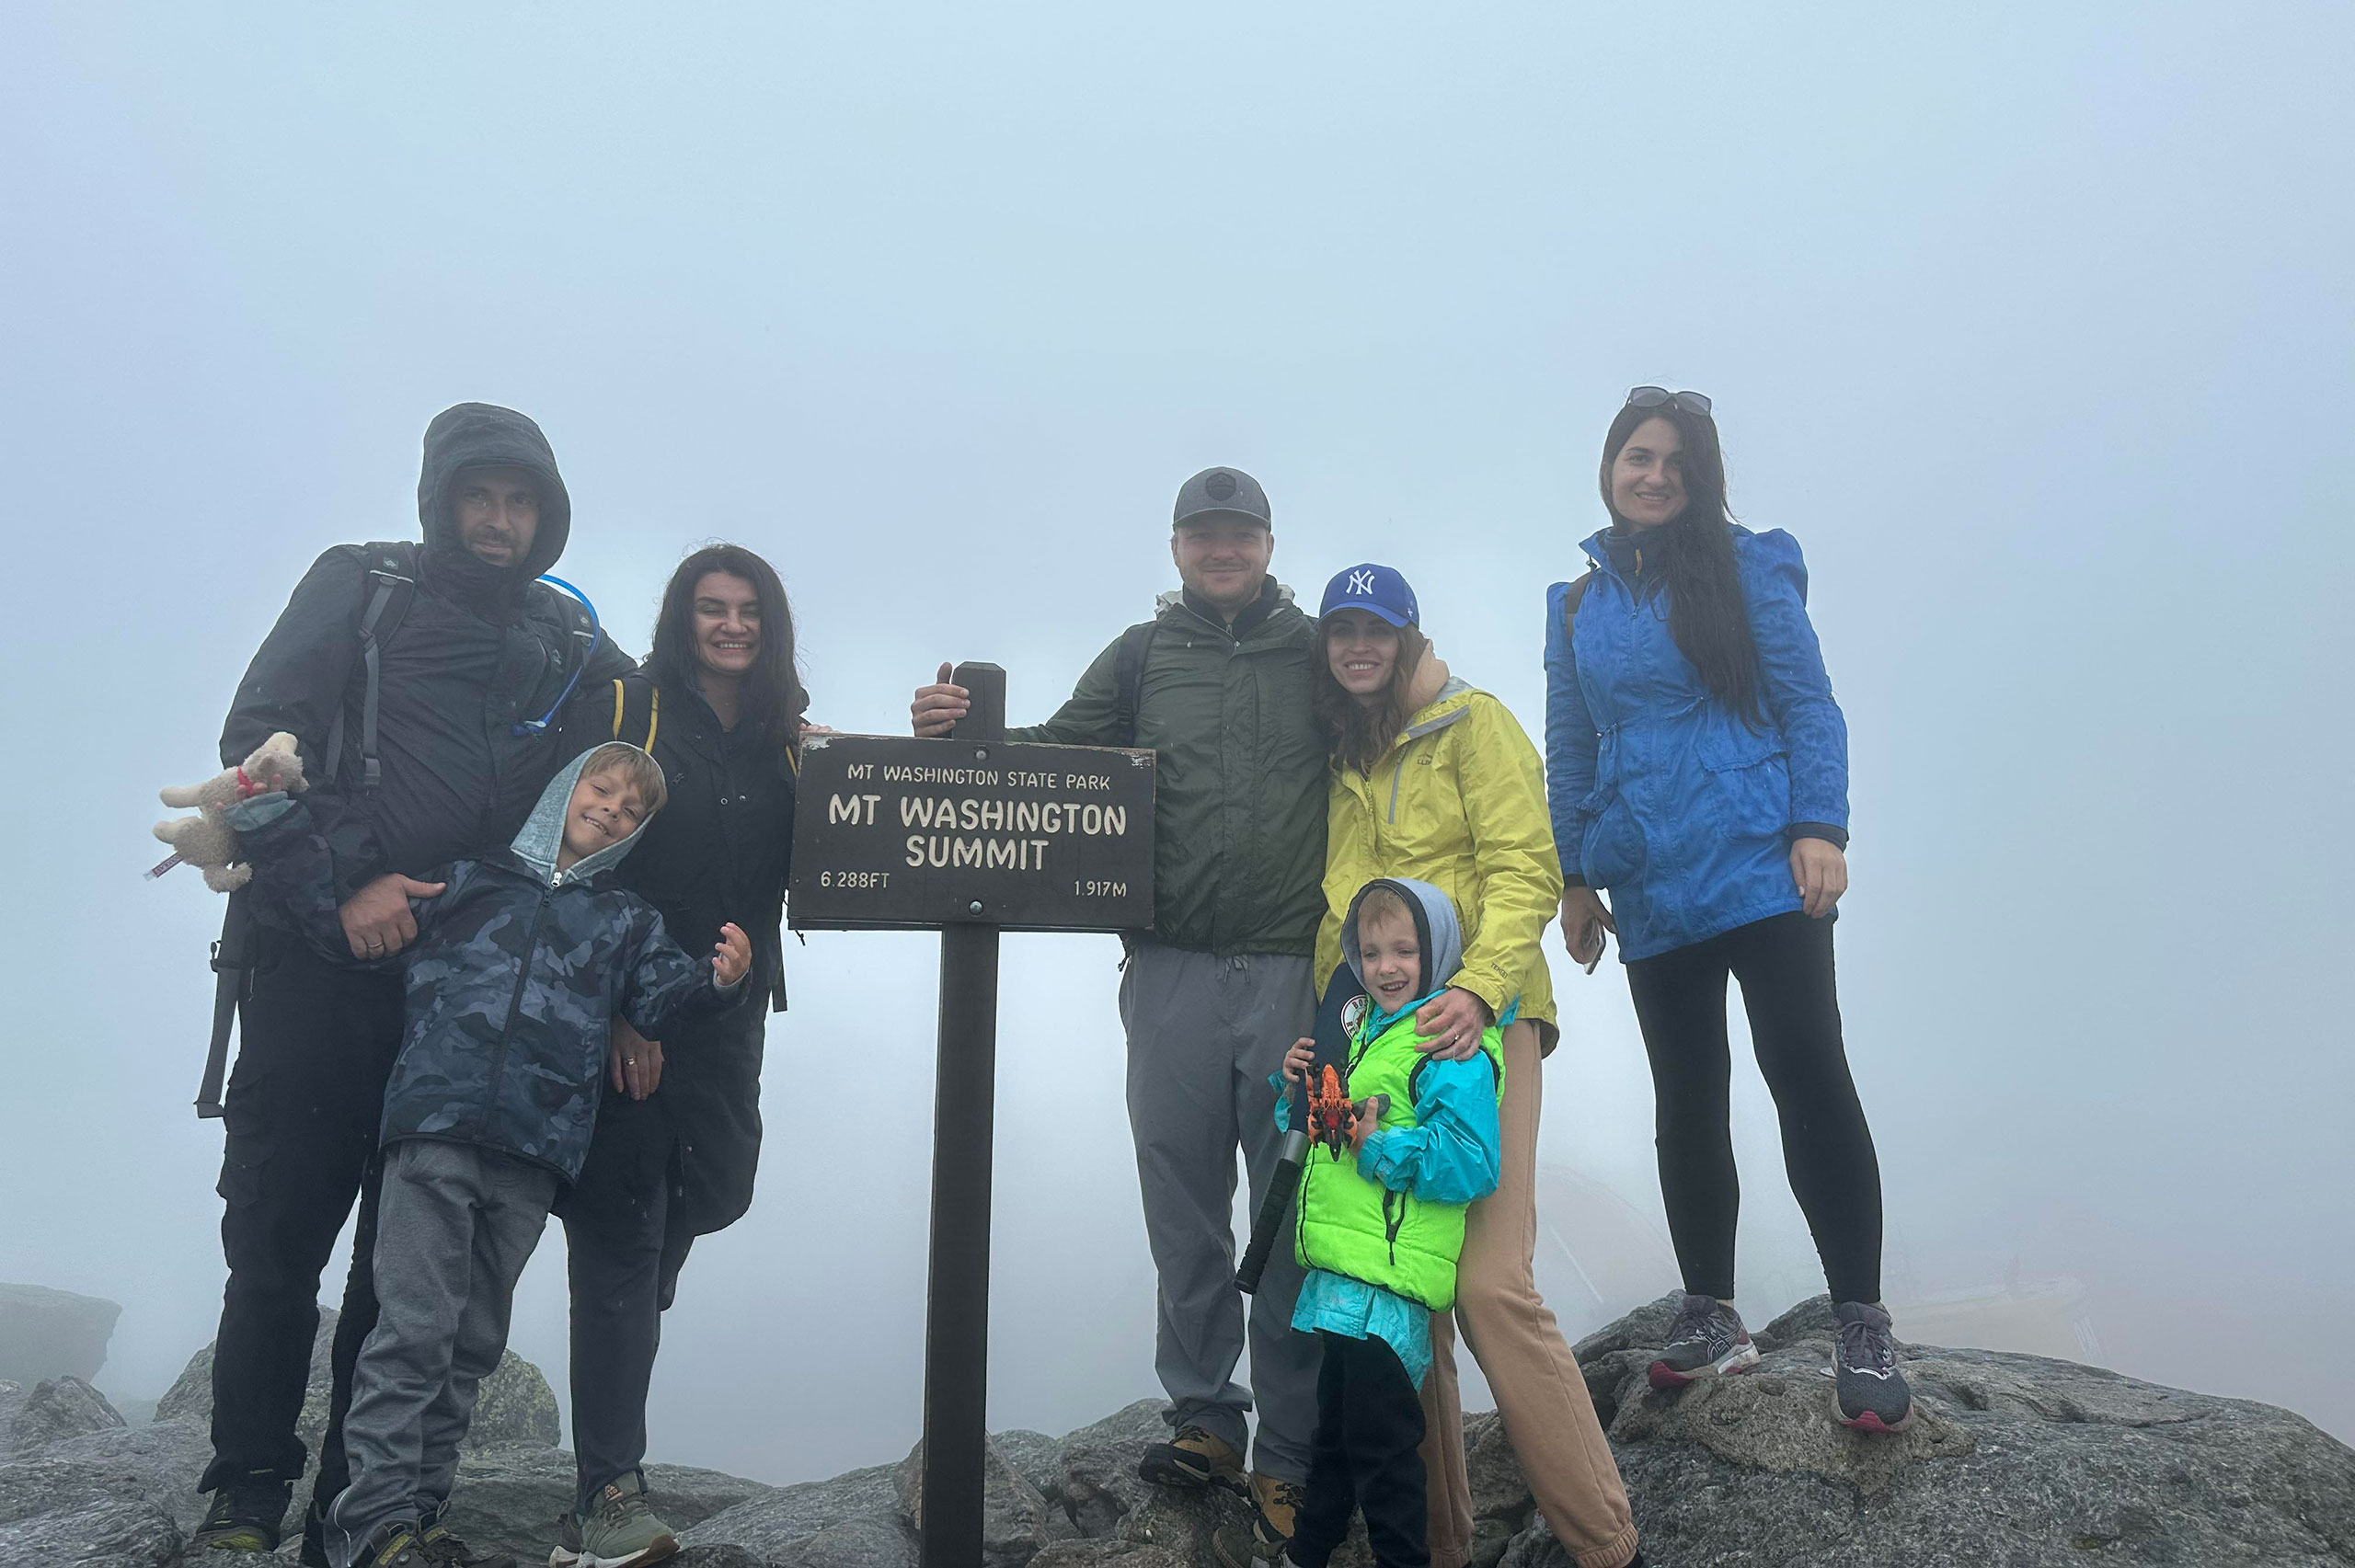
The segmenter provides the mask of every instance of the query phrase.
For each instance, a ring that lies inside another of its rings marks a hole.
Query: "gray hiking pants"
[[[1165,1414],[1171,1426],[1197,1425],[1246,1452],[1246,1415],[1257,1405],[1258,1427],[1250,1468],[1284,1480],[1305,1482],[1316,1415],[1317,1340],[1290,1329],[1303,1275],[1292,1247],[1280,1240],[1247,1310],[1251,1388],[1232,1379],[1246,1342],[1246,1299],[1235,1285],[1237,1251],[1234,1215],[1238,1146],[1247,1171],[1254,1214],[1273,1171],[1281,1140],[1272,1118],[1275,1094],[1269,1082],[1290,1044],[1311,1031],[1315,1002],[1309,958],[1285,956],[1213,956],[1144,943],[1134,947],[1124,968],[1120,998],[1128,1047],[1127,1093],[1149,1243],[1158,1275],[1157,1374],[1172,1403]]]
[[[338,1568],[348,1568],[377,1528],[392,1520],[415,1520],[447,1501],[481,1379],[497,1368],[506,1345],[514,1288],[545,1228],[559,1181],[554,1172],[492,1150],[426,1139],[408,1139],[385,1150],[375,1253],[379,1316],[361,1352],[344,1436],[352,1479],[329,1509],[326,1543]]]

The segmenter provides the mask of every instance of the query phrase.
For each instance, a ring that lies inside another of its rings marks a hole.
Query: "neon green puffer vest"
[[[1298,1192],[1295,1253],[1300,1264],[1372,1284],[1440,1312],[1452,1309],[1455,1299],[1457,1265],[1465,1237],[1466,1206],[1433,1203],[1381,1185],[1359,1174],[1353,1158],[1334,1159],[1322,1148],[1312,1148]],[[1414,1127],[1414,1072],[1428,1059],[1417,1049],[1411,1012],[1368,1043],[1361,1039],[1349,1075],[1349,1093],[1355,1101],[1387,1093],[1390,1102],[1380,1124],[1384,1129]],[[1492,1026],[1484,1032],[1481,1045],[1494,1065],[1500,1097],[1504,1070],[1499,1030]]]

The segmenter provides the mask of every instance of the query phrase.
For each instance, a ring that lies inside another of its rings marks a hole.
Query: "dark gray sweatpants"
[[[559,1180],[553,1171],[492,1150],[426,1139],[408,1139],[385,1150],[374,1257],[380,1314],[361,1352],[344,1436],[351,1481],[329,1509],[327,1546],[338,1568],[348,1568],[377,1528],[390,1521],[417,1519],[447,1501],[481,1379],[496,1368],[506,1345],[514,1288],[546,1226]]]
[[[1266,955],[1219,956],[1146,943],[1134,947],[1124,968],[1120,998],[1128,1047],[1127,1092],[1149,1242],[1159,1279],[1155,1369],[1172,1403],[1165,1415],[1172,1426],[1198,1425],[1245,1452],[1247,1413],[1257,1407],[1259,1424],[1250,1468],[1290,1482],[1305,1482],[1316,1416],[1317,1341],[1290,1329],[1303,1275],[1291,1246],[1279,1242],[1246,1310],[1252,1386],[1233,1380],[1246,1338],[1246,1299],[1234,1285],[1237,1253],[1234,1217],[1238,1148],[1247,1173],[1254,1214],[1275,1166],[1281,1140],[1272,1118],[1275,1095],[1269,1082],[1291,1043],[1310,1032],[1315,1009],[1310,959]]]

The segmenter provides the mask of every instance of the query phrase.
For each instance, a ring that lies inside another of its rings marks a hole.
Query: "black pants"
[[[1353,1508],[1362,1509],[1376,1568],[1429,1568],[1427,1474],[1419,1450],[1426,1431],[1419,1394],[1396,1353],[1381,1339],[1320,1333],[1322,1356],[1317,1387],[1318,1409],[1304,1500],[1297,1514],[1288,1556],[1302,1568],[1322,1568],[1346,1534]]]
[[[1876,1152],[1845,1058],[1835,987],[1832,922],[1793,911],[1744,925],[1703,942],[1626,964],[1629,984],[1655,1083],[1657,1151],[1663,1197],[1685,1290],[1728,1299],[1733,1298],[1739,1187],[1729,1129],[1730,1057],[1725,1008],[1728,975],[1740,980],[1759,1067],[1776,1104],[1788,1180],[1811,1230],[1834,1300],[1879,1301],[1883,1207]]]
[[[316,1487],[329,1497],[349,1479],[340,1437],[354,1362],[377,1314],[372,1270],[375,1204],[374,1158],[385,1090],[403,1027],[401,977],[337,968],[283,933],[258,932],[252,990],[241,1007],[239,1049],[225,1097],[226,1150],[218,1190],[225,1202],[221,1232],[229,1273],[213,1361],[213,1459],[199,1485],[203,1491],[243,1481],[292,1480],[304,1472],[306,1453],[295,1431],[308,1380],[321,1276],[356,1197],[362,1211],[333,1348],[333,1397]]]
[[[673,1300],[678,1276],[693,1240],[675,1197],[680,1173],[680,1144],[659,1097],[641,1102],[614,1093],[608,1085],[599,1111],[592,1148],[578,1182],[558,1203],[567,1238],[570,1309],[570,1374],[579,1508],[584,1516],[605,1483],[640,1470],[647,1446],[646,1406],[661,1335],[661,1315]]]

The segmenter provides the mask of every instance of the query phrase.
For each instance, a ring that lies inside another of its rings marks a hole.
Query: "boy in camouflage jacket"
[[[337,1568],[403,1568],[450,1550],[440,1523],[480,1379],[496,1368],[506,1344],[513,1289],[562,1185],[577,1176],[589,1148],[615,1016],[655,1039],[682,1007],[716,1007],[735,997],[751,961],[749,938],[729,924],[710,960],[693,960],[669,938],[655,910],[608,877],[666,795],[661,768],[638,747],[599,746],[554,777],[511,848],[439,871],[434,893],[411,899],[419,934],[396,959],[406,974],[407,1022],[382,1120],[383,1187],[374,1260],[382,1313],[360,1359],[344,1438],[353,1480],[330,1508],[326,1539]],[[270,793],[229,811],[266,893],[323,953],[345,953],[327,852],[299,798]]]

